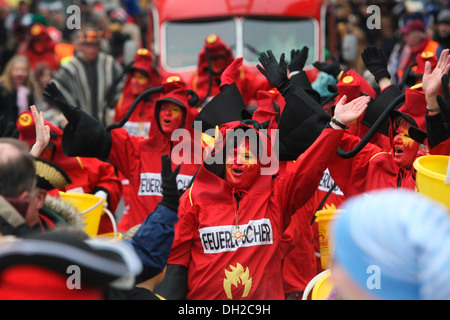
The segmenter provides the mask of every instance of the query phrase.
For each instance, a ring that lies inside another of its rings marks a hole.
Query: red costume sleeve
[[[133,170],[134,166],[139,165],[140,142],[141,142],[143,138],[130,135],[128,133],[125,129],[121,128],[111,130],[112,144],[110,154],[108,158],[127,179],[129,178],[130,174]]]
[[[300,208],[312,197],[318,186],[325,170],[327,167],[330,159],[335,155],[344,131],[330,128],[326,128],[309,148],[302,154],[298,157],[293,166],[277,179],[276,186],[278,189],[278,194],[282,197],[281,202],[284,208],[285,218],[286,227],[290,220],[290,216],[296,212]]]
[[[362,193],[364,192],[366,188],[365,184],[368,170],[371,159],[377,154],[381,152],[386,152],[381,148],[369,142],[361,151],[351,158],[345,159],[341,157],[336,153],[333,155],[329,164],[329,169],[331,176],[346,196]],[[344,133],[340,147],[345,151],[350,151],[360,142],[360,138],[347,133]]]

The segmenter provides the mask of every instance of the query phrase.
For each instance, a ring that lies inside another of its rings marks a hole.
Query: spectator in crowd
[[[10,121],[16,121],[18,115],[26,110],[28,110],[29,106],[34,104],[34,90],[31,79],[29,60],[24,56],[14,56],[8,63],[0,78],[0,98],[2,102],[0,109],[0,114],[6,115]]]
[[[400,53],[398,60],[398,65],[395,76],[397,80],[400,84],[406,71],[415,64],[415,59],[417,55],[423,52],[430,52],[439,58],[440,54],[443,49],[438,42],[431,40],[426,31],[426,25],[421,19],[412,19],[407,21],[406,25],[399,30],[403,37],[404,45]]]
[[[450,9],[444,9],[438,13],[436,20],[436,24],[434,34],[434,40],[438,42],[443,48],[450,48]]]
[[[105,123],[106,119],[106,111],[113,106],[118,101],[123,85],[123,70],[119,63],[111,56],[105,53],[100,50],[100,31],[92,28],[85,28],[79,32],[80,39],[80,43],[75,54],[74,58],[61,67],[55,75],[54,80],[58,87],[72,105],[83,109],[91,116]],[[99,70],[105,70],[101,73]]]
[[[15,225],[16,228],[23,229],[30,232],[33,230],[40,231],[39,214],[39,210],[43,205],[42,199],[38,195],[36,187],[36,173],[33,159],[29,152],[28,146],[24,143],[14,138],[0,138],[0,195],[6,199],[15,209],[25,221],[26,226]]]

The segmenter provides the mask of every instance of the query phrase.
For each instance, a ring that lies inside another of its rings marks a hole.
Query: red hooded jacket
[[[342,189],[346,197],[368,192],[379,189],[386,188],[401,188],[414,189],[416,185],[415,182],[415,173],[413,169],[409,170],[398,166],[394,161],[392,149],[388,152],[373,144],[368,143],[354,158],[344,159],[337,154],[335,154],[330,162],[329,167],[332,177]],[[422,90],[416,90],[408,88],[405,93],[405,102],[396,112],[402,113],[404,117],[416,124],[419,129],[426,130],[425,125],[425,121],[426,103],[424,94]],[[354,148],[361,139],[347,133],[343,137],[341,146],[344,151],[348,151]],[[392,116],[391,118],[390,134],[392,146],[393,137],[392,126]]]
[[[337,149],[327,145],[338,145],[343,130],[325,129],[322,134],[310,148],[299,157],[291,169],[279,175],[261,175],[248,190],[237,190],[221,177],[224,165],[217,164],[209,165],[205,162],[200,168],[190,189],[185,192],[180,200],[179,213],[179,221],[176,226],[174,242],[168,264],[183,265],[188,268],[188,288],[187,299],[221,300],[226,299],[284,299],[282,272],[282,254],[280,246],[282,234],[288,225],[292,214],[307,202],[317,187],[331,155]],[[226,142],[226,130],[248,126],[239,122],[232,122],[221,126],[220,130]],[[236,228],[236,214],[239,227],[243,232],[243,238],[239,241],[230,236]],[[258,137],[267,142],[267,136],[260,131]],[[240,195],[239,205],[234,201],[236,194]],[[270,141],[265,144],[270,146]]]
[[[184,146],[188,147],[190,152],[194,137],[194,131],[192,123],[198,113],[197,109],[189,106],[185,83],[168,79],[173,82],[163,82],[164,92],[156,103],[155,110],[155,118],[158,119],[160,103],[164,100],[169,100],[178,104],[186,110],[186,116],[183,129],[190,133],[188,138],[173,141],[162,132],[157,119],[150,130],[150,134],[148,138],[132,136],[123,128],[111,130],[112,140],[112,146],[109,159],[129,182],[128,187],[130,191],[128,202],[129,208],[125,210],[121,220],[118,226],[118,230],[124,232],[136,225],[142,223],[149,213],[153,211],[162,198],[160,187],[161,183],[161,155],[170,154],[175,167],[179,164],[173,157],[172,151],[176,151]],[[190,158],[182,163],[178,178],[178,188],[188,187],[201,162]],[[201,150],[201,137],[199,141]]]
[[[36,23],[31,26],[29,35],[27,39],[18,49],[16,53],[18,55],[23,55],[27,57],[30,63],[30,69],[34,70],[37,64],[41,62],[45,62],[51,66],[54,71],[58,70],[60,66],[61,58],[55,50],[55,44],[54,40],[50,37],[45,26],[40,23]],[[37,52],[34,48],[32,43],[36,41],[42,42],[43,48],[43,52]]]
[[[227,67],[234,61],[234,55],[230,47],[217,35],[211,33],[205,40],[205,44],[200,53],[198,58],[197,69],[188,82],[188,87],[193,90],[198,94],[200,101],[203,101],[203,105],[220,92],[220,74],[210,74],[209,69],[209,57],[220,56],[225,58]],[[239,77],[235,80],[238,87],[247,106],[249,105],[252,99],[256,99],[256,94],[259,89],[267,90],[272,87],[265,77],[260,74],[254,73],[244,66],[240,66],[239,71]]]
[[[150,82],[148,88],[159,87],[165,79],[165,77],[161,75],[161,71],[156,71],[153,65],[154,61],[153,53],[146,49],[140,49],[136,52],[134,62],[130,72],[125,81],[124,87],[120,98],[115,107],[114,122],[119,122],[125,115],[137,97],[132,91],[131,80],[133,76],[133,71],[138,71],[148,75]],[[130,134],[139,135],[146,137],[148,137],[150,127],[154,120],[154,107],[159,95],[153,94],[139,103],[127,122],[124,127]]]

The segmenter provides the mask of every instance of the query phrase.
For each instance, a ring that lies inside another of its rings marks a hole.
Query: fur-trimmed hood
[[[57,226],[69,226],[82,229],[84,228],[84,224],[83,219],[80,214],[78,210],[70,204],[64,201],[60,198],[55,197],[47,194],[45,201],[44,210],[47,215],[51,215],[54,221]]]

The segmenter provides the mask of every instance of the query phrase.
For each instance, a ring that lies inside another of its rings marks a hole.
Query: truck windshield
[[[272,18],[245,18],[232,18],[219,20],[195,21],[168,21],[163,28],[165,44],[162,48],[165,67],[173,71],[180,71],[184,69],[191,69],[196,67],[199,54],[204,44],[205,38],[212,33],[218,34],[232,49],[236,57],[243,56],[246,62],[257,64],[260,53],[271,49],[278,60],[282,52],[286,53],[286,60],[290,61],[290,53],[292,49],[301,49],[305,45],[309,47],[309,54],[306,66],[310,65],[319,58],[315,53],[317,44],[318,30],[314,19],[294,19],[284,20]]]
[[[226,20],[200,22],[198,21],[192,22],[171,22],[167,23],[165,38],[166,42],[166,57],[165,62],[168,68],[173,69],[196,66],[199,54],[205,42],[206,37],[212,33],[218,34],[224,42],[228,44],[233,50],[235,55],[236,41],[236,21],[231,19]]]
[[[310,65],[320,57],[315,57],[316,40],[317,36],[315,33],[315,25],[313,19],[291,20],[280,20],[252,19],[246,18],[243,23],[243,56],[246,61],[251,62],[258,63],[258,58],[261,52],[272,50],[278,61],[281,54],[285,53],[287,62],[290,60],[290,53],[292,49],[302,49],[304,45],[309,47],[309,53],[306,65]]]

